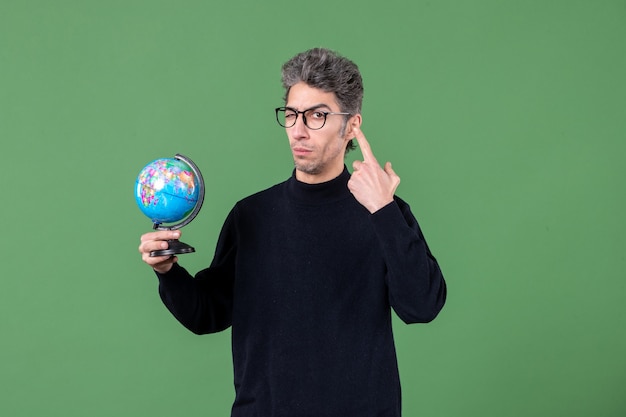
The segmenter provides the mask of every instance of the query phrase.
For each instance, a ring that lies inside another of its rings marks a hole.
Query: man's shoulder
[[[248,196],[241,199],[237,204],[239,206],[251,206],[262,204],[265,202],[273,202],[282,195],[284,195],[284,188],[287,180],[256,192]]]

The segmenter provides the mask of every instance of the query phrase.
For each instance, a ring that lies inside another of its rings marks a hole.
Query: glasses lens
[[[285,108],[279,108],[275,110],[278,123],[283,127],[291,127],[295,124],[297,117],[297,113],[291,109]]]
[[[304,114],[307,127],[314,130],[320,129],[324,126],[326,119],[326,114],[320,110],[310,109],[312,110],[307,110]]]

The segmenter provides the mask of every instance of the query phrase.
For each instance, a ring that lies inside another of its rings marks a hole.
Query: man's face
[[[327,115],[325,125],[320,130],[312,130],[305,126],[302,113],[298,115],[295,125],[286,129],[294,160],[296,171],[296,178],[306,183],[318,183],[328,181],[338,176],[343,171],[345,148],[349,140],[348,136],[351,130],[349,127],[342,133],[342,127],[345,119],[344,115]],[[337,103],[335,94],[311,87],[301,82],[291,87],[287,99],[286,107],[301,111],[315,109],[324,112],[340,112],[341,110]]]

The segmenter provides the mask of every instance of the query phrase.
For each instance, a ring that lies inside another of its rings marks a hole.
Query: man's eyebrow
[[[303,111],[304,112],[310,110],[316,109],[323,108],[330,110],[331,110],[331,107],[328,105],[324,103],[320,103],[313,106],[311,106],[301,111]],[[299,110],[294,107],[290,106],[287,105],[286,108],[296,111],[298,111]]]

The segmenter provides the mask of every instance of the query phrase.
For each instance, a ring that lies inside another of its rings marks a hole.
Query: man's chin
[[[301,162],[303,161],[294,160],[295,169],[305,174],[310,175],[315,175],[320,174],[321,170],[319,166],[315,164],[308,164]]]

